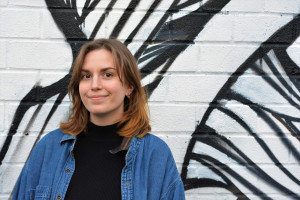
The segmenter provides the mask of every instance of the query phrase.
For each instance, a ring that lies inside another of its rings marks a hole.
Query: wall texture
[[[44,134],[58,127],[59,122],[65,119],[70,107],[66,89],[70,78],[71,65],[80,47],[89,40],[102,37],[118,38],[125,43],[137,59],[143,75],[143,84],[149,88],[153,133],[167,142],[173,153],[184,183],[188,200],[274,199],[278,200],[293,199],[300,199],[300,18],[300,0],[185,0],[130,0],[125,1],[107,0],[85,0],[0,0],[0,183],[0,200],[9,199],[18,176],[33,147]]]

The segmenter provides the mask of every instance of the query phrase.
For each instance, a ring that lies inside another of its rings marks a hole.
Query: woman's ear
[[[133,86],[129,86],[126,92],[126,96],[127,96],[129,100],[130,98],[130,96],[134,89],[134,87]]]
[[[134,88],[133,86],[129,86],[128,89],[128,93],[131,94],[133,92]]]

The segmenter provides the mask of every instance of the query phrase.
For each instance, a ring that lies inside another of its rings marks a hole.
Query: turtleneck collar
[[[111,125],[103,126],[99,126],[89,121],[87,125],[87,130],[85,135],[94,139],[101,140],[115,140],[113,139],[119,140],[124,137],[120,136],[119,136],[117,132],[119,128],[117,127],[118,123],[113,124]]]

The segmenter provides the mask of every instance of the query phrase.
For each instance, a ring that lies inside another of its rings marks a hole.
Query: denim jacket
[[[131,142],[126,157],[126,163],[122,171],[121,178],[121,182],[122,200],[185,200],[183,184],[175,164],[171,151],[164,141],[153,135],[148,134],[141,138],[134,137]],[[59,200],[64,199],[65,195],[73,173],[75,169],[75,160],[72,152],[76,141],[76,136],[65,134],[59,129],[51,132],[44,137],[40,141],[33,150],[28,160],[25,165],[14,189],[13,200]]]

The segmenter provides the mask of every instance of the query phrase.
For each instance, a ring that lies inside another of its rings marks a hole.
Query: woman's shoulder
[[[148,133],[142,138],[143,142],[143,144],[144,148],[163,154],[171,154],[171,151],[169,147],[166,142],[157,136],[152,134],[153,133]]]
[[[36,148],[43,148],[47,146],[57,146],[61,144],[61,142],[65,141],[66,140],[75,138],[75,136],[72,136],[61,131],[62,130],[58,128],[44,135],[38,143],[37,142]]]
[[[160,138],[157,136],[151,133],[147,133],[143,138],[147,144],[156,145],[166,145],[165,141]]]

